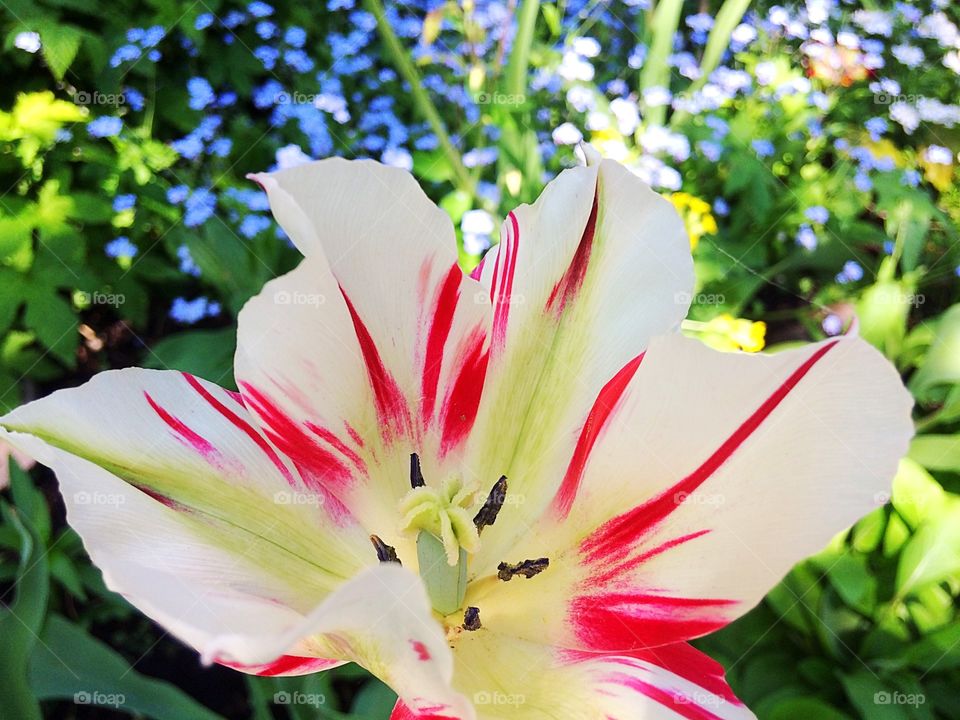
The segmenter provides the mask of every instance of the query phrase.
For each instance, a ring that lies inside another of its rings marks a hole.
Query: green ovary
[[[467,554],[477,552],[480,546],[478,532],[467,509],[472,506],[476,491],[465,487],[460,479],[452,478],[444,481],[440,489],[424,486],[413,488],[401,502],[401,531],[407,534],[416,534],[420,573],[434,609],[444,615],[452,613],[461,607],[466,590]]]

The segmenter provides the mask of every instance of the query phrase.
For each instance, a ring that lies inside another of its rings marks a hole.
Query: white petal
[[[682,717],[695,717],[701,720],[747,720],[755,716],[734,696],[724,680],[722,667],[689,645],[679,644],[628,655],[604,655],[578,652],[510,638],[483,629],[459,636],[454,647],[455,668],[454,685],[475,705],[479,720],[546,720],[551,717],[566,720],[633,720],[637,719],[676,720]],[[398,707],[392,720],[428,719],[435,716],[412,714]]]
[[[610,412],[581,434],[591,437],[585,453],[577,454],[549,513],[504,560],[550,557],[550,566],[534,578],[482,583],[466,602],[480,606],[488,628],[568,646],[617,651],[656,646],[707,634],[747,611],[797,562],[821,549],[831,538],[882,502],[912,433],[911,400],[892,365],[860,338],[844,338],[770,356],[717,353],[692,340],[670,336],[657,339],[619,395],[606,397]]]
[[[241,313],[236,373],[241,390],[268,433],[292,455],[303,473],[326,486],[371,530],[390,542],[396,526],[396,504],[409,487],[409,453],[420,452],[427,478],[438,483],[446,473],[440,466],[455,460],[474,419],[486,371],[488,308],[475,300],[481,286],[463,274],[458,266],[451,220],[428,200],[409,174],[371,162],[349,162],[335,158],[256,178],[267,188],[276,217],[309,256],[296,271],[270,283]],[[337,466],[363,465],[359,480],[353,483]]]
[[[686,232],[672,205],[619,164],[607,161],[564,171],[532,206],[521,206],[505,221],[496,253],[486,258],[478,277],[489,290],[493,312],[490,369],[479,416],[469,450],[469,468],[478,482],[491,483],[503,473],[508,477],[513,503],[509,507],[511,520],[487,529],[476,568],[494,567],[515,538],[509,525],[522,530],[535,520],[559,482],[573,447],[576,430],[583,422],[599,389],[616,371],[645,350],[651,336],[676,329],[687,311],[694,278]]]

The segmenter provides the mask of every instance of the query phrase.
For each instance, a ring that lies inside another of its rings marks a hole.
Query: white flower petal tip
[[[597,149],[591,144],[582,140],[578,145],[575,152],[581,164],[588,167],[598,165],[602,162],[603,158]]]

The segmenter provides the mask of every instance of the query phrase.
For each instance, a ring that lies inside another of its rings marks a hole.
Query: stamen
[[[474,631],[479,630],[482,626],[479,615],[479,607],[471,606],[466,608],[464,615],[464,620],[462,626],[466,631]]]
[[[502,561],[498,566],[498,578],[504,581],[510,581],[514,576],[519,575],[529,579],[543,571],[549,566],[549,558],[539,558],[537,559],[528,559],[516,564],[510,564]]]
[[[484,504],[473,519],[474,524],[479,534],[486,526],[493,525],[505,501],[508,485],[506,476],[501,476],[491,490]]]
[[[381,538],[374,534],[369,537],[376,551],[379,562],[389,562],[401,564],[397,554],[395,548],[384,543]]]
[[[425,485],[425,480],[423,476],[419,457],[417,453],[411,453],[410,458],[410,483],[412,488],[421,487]]]

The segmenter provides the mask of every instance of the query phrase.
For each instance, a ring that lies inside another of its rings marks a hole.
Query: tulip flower
[[[744,615],[792,568],[876,505],[876,495],[886,490],[911,436],[911,400],[894,368],[875,349],[853,334],[770,355],[718,352],[679,334],[694,283],[689,239],[673,206],[620,165],[587,149],[587,165],[563,171],[533,204],[514,209],[503,223],[500,242],[469,277],[458,268],[454,228],[406,172],[369,161],[324,160],[253,177],[267,192],[276,219],[305,257],[295,270],[269,282],[240,312],[234,393],[183,372],[130,369],[103,372],[81,387],[56,392],[0,418],[3,439],[56,471],[72,524],[112,588],[209,661],[267,676],[307,674],[355,661],[392,687],[399,697],[393,720],[733,718],[753,717],[724,682],[722,667],[687,643]]]

